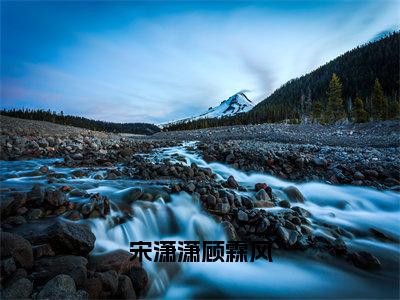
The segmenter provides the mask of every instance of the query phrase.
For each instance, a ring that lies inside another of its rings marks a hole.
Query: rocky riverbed
[[[147,295],[163,295],[167,288],[161,289],[160,269],[153,273],[151,266],[143,266],[128,253],[130,240],[157,236],[161,239],[181,233],[188,239],[200,239],[199,232],[208,232],[203,226],[211,222],[209,233],[223,227],[227,240],[270,241],[277,253],[292,253],[318,264],[322,261],[335,271],[334,264],[344,265],[355,281],[362,272],[362,281],[371,284],[378,278],[389,290],[385,294],[377,288],[357,297],[369,295],[392,297],[398,289],[398,269],[389,266],[398,265],[398,253],[395,249],[399,243],[397,218],[399,201],[396,172],[399,163],[395,147],[359,148],[278,143],[245,139],[181,144],[188,136],[180,137],[170,133],[150,137],[132,138],[77,129],[47,130],[51,123],[19,120],[2,117],[1,152],[1,274],[2,298],[72,298],[119,298],[130,299]],[[142,230],[125,238],[114,234],[122,228],[129,233],[131,227]],[[312,183],[321,179],[338,184],[350,184],[355,187],[339,187]],[[198,218],[205,212],[201,224],[189,222],[192,214]],[[149,227],[154,220],[165,225],[162,230]],[[357,292],[350,287],[343,287],[347,298]],[[380,192],[359,186],[372,186],[391,191]],[[189,211],[187,219],[178,221],[181,214]],[[314,181],[299,185],[292,181]],[[171,224],[175,224],[169,233],[165,229]],[[139,227],[136,222],[141,218],[145,218]],[[188,236],[187,229],[194,225]],[[158,220],[162,214],[166,220]],[[25,132],[22,126],[30,127]],[[325,295],[322,289],[319,296]]]

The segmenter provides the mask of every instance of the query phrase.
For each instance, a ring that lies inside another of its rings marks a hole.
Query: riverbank
[[[362,186],[370,186],[381,190],[385,189],[400,190],[400,165],[399,154],[400,126],[398,121],[390,121],[375,123],[335,126],[266,124],[258,125],[224,127],[190,131],[172,132],[164,132],[149,136],[129,136],[91,131],[67,126],[58,125],[46,122],[23,120],[1,116],[1,126],[0,146],[2,160],[16,160],[36,158],[62,157],[71,166],[111,166],[117,163],[126,163],[136,159],[136,154],[149,153],[156,149],[178,145],[183,141],[199,141],[197,149],[206,160],[226,163],[237,169],[248,172],[262,172],[279,178],[298,182],[319,181],[335,184]]]
[[[398,264],[398,199],[396,184],[387,180],[399,162],[392,147],[354,149],[337,152],[338,146],[322,147],[315,145],[295,145],[250,140],[235,140],[181,144],[181,138],[160,136],[127,138],[122,136],[68,128],[50,129],[52,123],[2,118],[1,146],[3,158],[0,177],[1,187],[2,297],[7,298],[29,298],[68,297],[73,299],[90,298],[127,298],[162,295],[180,284],[190,287],[186,277],[174,279],[185,267],[179,264],[167,267],[150,264],[141,265],[137,260],[130,261],[129,241],[177,239],[186,240],[233,240],[270,242],[282,261],[286,253],[331,271],[333,284],[338,278],[337,264],[345,268],[351,282],[366,282],[371,286],[378,275],[381,284],[389,287],[387,293],[375,288],[371,295],[393,297],[398,286],[398,269],[391,267]],[[335,172],[333,164],[340,164],[336,168],[352,178],[357,175],[353,168],[366,177],[358,176],[360,182],[346,181],[354,186],[337,186],[315,182],[330,172]],[[371,175],[357,165],[363,161],[364,156],[368,168],[381,166],[380,173]],[[350,284],[343,288],[347,297],[368,295],[356,290]],[[283,273],[291,272],[294,262],[281,265],[278,260],[277,270]],[[392,190],[383,192],[359,186],[369,182],[375,187]],[[283,295],[278,291],[263,290],[262,295],[272,297]],[[324,289],[307,293],[321,297],[325,295]],[[200,275],[195,281],[204,285],[206,275]],[[306,275],[314,282],[319,275],[312,272]],[[209,269],[204,268],[201,273],[210,276]],[[299,184],[291,180],[307,181],[311,182]],[[200,294],[204,297],[207,293],[205,288]],[[389,171],[389,176],[379,177]]]

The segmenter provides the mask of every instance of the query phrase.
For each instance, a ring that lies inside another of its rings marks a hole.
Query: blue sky
[[[168,2],[164,1],[150,2],[83,2],[39,1],[27,2],[1,1],[1,107],[45,108],[102,120],[125,122],[150,122],[159,123],[199,114],[239,91],[247,89],[249,98],[256,102],[263,99],[288,80],[304,74],[358,45],[365,43],[384,32],[399,29],[399,1],[363,1],[267,1],[245,2]]]

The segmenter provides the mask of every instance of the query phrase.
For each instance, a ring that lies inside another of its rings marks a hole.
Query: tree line
[[[63,125],[68,125],[98,131],[121,133],[141,134],[150,135],[160,131],[160,128],[152,124],[144,123],[118,123],[95,120],[77,116],[68,115],[64,115],[63,111],[59,112],[49,110],[35,109],[37,110],[29,109],[1,109],[0,114],[3,115],[18,118],[51,122]]]
[[[372,120],[383,120],[397,118],[399,114],[399,74],[400,32],[394,32],[381,39],[353,49],[320,67],[314,71],[299,78],[292,79],[254,107],[251,111],[231,117],[216,119],[202,119],[190,122],[170,125],[164,129],[169,130],[182,130],[231,125],[239,125],[282,122],[293,123],[306,123],[315,122],[325,124],[331,124],[339,122],[366,122]]]

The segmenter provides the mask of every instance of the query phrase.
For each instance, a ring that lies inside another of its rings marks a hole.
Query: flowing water
[[[328,256],[312,257],[299,251],[291,252],[273,251],[273,262],[261,260],[251,263],[224,263],[220,262],[206,263],[173,263],[165,264],[145,262],[145,267],[151,279],[148,297],[173,299],[192,298],[251,298],[255,297],[292,298],[397,298],[399,294],[399,282],[400,197],[398,193],[388,191],[384,192],[365,187],[343,186],[335,186],[317,182],[296,184],[278,179],[272,176],[256,173],[250,174],[242,172],[220,163],[208,163],[183,146],[165,149],[161,152],[148,158],[153,160],[174,159],[179,155],[185,159],[187,164],[195,163],[199,166],[211,168],[220,180],[226,180],[231,174],[243,186],[253,188],[255,183],[266,182],[281,199],[287,197],[281,190],[288,186],[296,186],[307,200],[300,205],[312,213],[311,219],[316,229],[329,237],[329,233],[314,224],[322,223],[337,225],[351,233],[343,239],[350,250],[365,250],[371,252],[380,259],[382,266],[379,271],[369,272],[358,269],[343,260]],[[137,201],[132,205],[133,219],[122,224],[116,225],[112,224],[112,218],[84,220],[89,222],[96,237],[95,253],[120,249],[129,250],[129,241],[192,240],[226,240],[222,227],[209,216],[185,193],[172,195],[170,202],[165,202],[162,198],[152,203]],[[149,182],[126,180],[95,180],[91,177],[76,179],[66,178],[63,184],[76,186],[90,193],[98,192],[109,197],[114,204],[110,217],[121,214],[117,204],[125,193],[135,186],[151,185],[162,186],[162,182]],[[46,178],[28,172],[42,165],[51,165],[55,160],[36,160],[21,162],[0,162],[1,170],[2,188],[9,187],[25,188],[35,183],[43,183]],[[393,238],[394,242],[382,241],[371,235],[371,227]],[[57,168],[57,172],[70,173],[71,169],[63,169]]]

